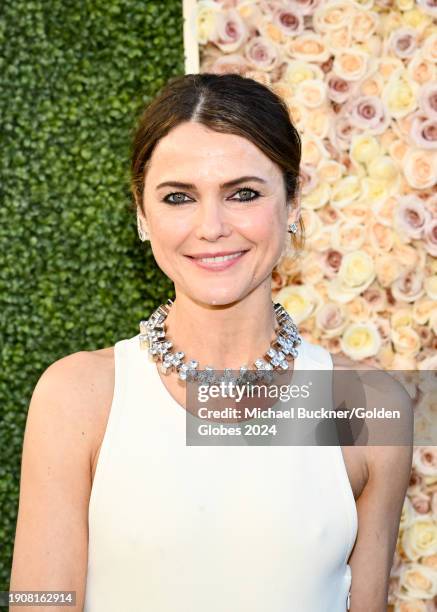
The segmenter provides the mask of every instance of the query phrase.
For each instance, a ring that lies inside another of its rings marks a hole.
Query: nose
[[[217,200],[213,199],[209,199],[202,202],[199,206],[196,212],[195,227],[196,239],[204,239],[210,241],[215,241],[221,236],[227,236],[230,232],[230,228],[226,220],[226,212]]]

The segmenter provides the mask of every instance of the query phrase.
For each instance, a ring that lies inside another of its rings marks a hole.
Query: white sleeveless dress
[[[356,506],[340,446],[187,446],[185,437],[186,413],[164,386],[156,365],[140,347],[137,335],[115,343],[115,384],[113,400],[95,474],[89,506],[89,547],[84,612],[344,612],[349,609],[352,574],[348,559],[356,539],[358,520]],[[303,339],[293,369],[332,369],[332,358],[327,350]]]

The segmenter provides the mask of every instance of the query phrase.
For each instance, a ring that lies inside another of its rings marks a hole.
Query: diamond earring
[[[143,242],[147,240],[148,237],[146,231],[145,233],[142,227],[140,218],[138,212],[137,213],[137,227],[139,239]]]
[[[297,226],[296,223],[293,223],[288,225],[288,232],[295,234],[296,234],[297,230]]]

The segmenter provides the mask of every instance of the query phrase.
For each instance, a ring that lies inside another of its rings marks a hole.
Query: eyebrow
[[[265,184],[267,181],[259,177],[253,176],[243,176],[224,183],[220,185],[220,188],[224,188],[231,187],[243,182],[253,181]],[[181,182],[177,181],[166,181],[157,185],[156,189],[167,186],[172,187],[182,188],[189,189],[196,189],[196,186],[194,184]]]

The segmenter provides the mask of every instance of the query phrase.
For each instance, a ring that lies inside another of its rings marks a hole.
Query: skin
[[[175,283],[176,299],[167,319],[168,336],[179,346],[186,348],[203,364],[236,368],[262,354],[274,336],[274,316],[271,304],[271,272],[289,238],[287,224],[298,220],[300,193],[294,202],[286,202],[281,170],[254,145],[239,136],[215,133],[196,123],[186,123],[177,127],[157,144],[147,172],[144,199],[143,227],[150,232],[151,244],[158,265]],[[92,484],[112,400],[114,385],[114,355],[113,346],[94,351],[81,351],[59,359],[47,368],[35,387],[29,407],[23,446],[19,505],[10,590],[76,590],[77,605],[71,610],[83,610],[88,556],[88,507]],[[400,515],[408,484],[411,465],[411,447],[342,447],[348,474],[357,507],[359,528],[356,542],[348,561],[352,567],[351,612],[385,612],[389,577],[398,533]],[[214,273],[196,268],[183,254],[203,251],[247,249],[244,260],[225,271]],[[184,389],[173,375],[161,378],[169,393],[184,407]],[[266,180],[264,184],[249,181],[223,190],[220,184],[244,175],[255,175]],[[194,183],[196,188],[157,188],[158,184],[166,180]],[[346,358],[333,355],[334,367],[340,369],[360,367]],[[260,191],[261,197],[250,202],[237,202],[238,198],[251,197],[252,192],[237,193],[242,186]],[[392,391],[399,394],[398,406],[410,414],[412,404],[395,386]],[[162,201],[168,194],[181,191],[185,195],[169,199],[188,201],[174,206]],[[38,610],[62,611],[66,607],[42,606]]]

